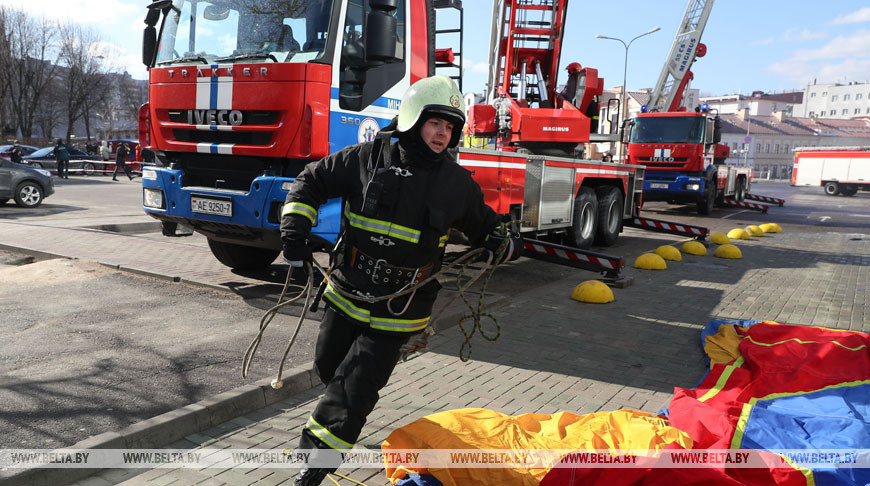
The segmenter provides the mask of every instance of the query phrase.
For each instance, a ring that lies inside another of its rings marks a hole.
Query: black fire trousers
[[[356,443],[368,416],[374,408],[379,398],[379,392],[387,383],[401,355],[400,348],[408,341],[409,336],[383,333],[359,326],[341,312],[328,305],[320,327],[315,354],[315,370],[326,387],[326,391],[314,410],[308,425],[304,428],[300,442],[300,449],[322,449],[331,447],[314,432],[322,426],[334,436],[351,445]],[[312,420],[318,424],[312,426]]]

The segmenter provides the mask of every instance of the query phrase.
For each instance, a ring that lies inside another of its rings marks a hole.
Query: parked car
[[[98,156],[88,154],[74,147],[69,147],[70,161],[69,172],[74,175],[77,174],[92,175],[96,173],[101,173],[105,174],[107,169],[107,164],[100,161]],[[39,149],[31,154],[22,158],[22,162],[33,167],[48,169],[55,172],[57,171],[57,164],[53,146]]]
[[[21,207],[28,208],[34,208],[40,205],[44,199],[54,193],[54,188],[52,178],[48,170],[32,167],[22,164],[14,163],[6,159],[0,159],[0,205],[6,204],[9,200],[14,198],[16,204]]]
[[[11,159],[11,151],[14,145],[0,145],[0,158]],[[23,156],[29,155],[38,150],[38,147],[26,145],[20,145],[22,152]]]

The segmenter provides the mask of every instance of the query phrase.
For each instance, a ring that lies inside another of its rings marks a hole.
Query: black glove
[[[493,234],[487,235],[483,247],[497,257],[498,253],[503,241],[507,238],[506,247],[499,260],[492,263],[500,264],[506,261],[512,261],[517,259],[523,253],[523,244],[521,236],[517,233],[509,233],[508,236],[504,236]]]
[[[293,267],[303,267],[304,262],[309,262],[313,260],[311,249],[309,247],[306,239],[291,239],[287,238],[283,240],[283,258]]]

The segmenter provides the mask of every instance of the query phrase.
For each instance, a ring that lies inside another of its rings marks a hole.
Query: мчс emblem
[[[370,142],[374,140],[375,136],[380,129],[380,127],[376,120],[372,118],[365,118],[360,124],[358,128],[358,142],[361,143]]]
[[[452,105],[454,108],[458,108],[461,106],[459,97],[456,95],[452,95],[450,98],[451,107]]]

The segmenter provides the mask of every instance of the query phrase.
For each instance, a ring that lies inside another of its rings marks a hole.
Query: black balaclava
[[[432,118],[449,119],[442,114],[425,112],[420,117],[412,129],[404,133],[399,133],[399,143],[401,147],[408,155],[408,164],[427,165],[435,164],[450,159],[455,155],[455,151],[450,148],[445,148],[442,152],[438,153],[434,152],[422,138],[421,129],[424,123]],[[455,120],[448,120],[455,124]]]

